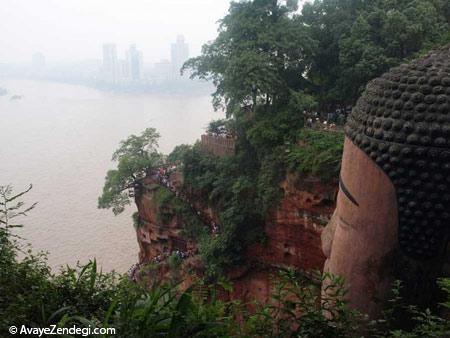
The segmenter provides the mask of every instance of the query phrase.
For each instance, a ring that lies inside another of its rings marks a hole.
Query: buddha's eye
[[[358,202],[356,200],[353,196],[349,191],[345,185],[342,179],[342,178],[341,174],[339,177],[339,186],[341,190],[344,194],[354,205],[359,206]]]

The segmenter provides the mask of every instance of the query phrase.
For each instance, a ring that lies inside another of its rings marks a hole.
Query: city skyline
[[[145,55],[138,45],[132,44],[123,49],[119,49],[115,43],[105,43],[97,47],[95,58],[66,62],[48,62],[46,56],[38,51],[33,53],[26,62],[16,63],[0,63],[0,78],[25,78],[83,84],[98,88],[128,91],[158,91],[176,90],[189,87],[200,89],[202,81],[191,81],[189,73],[181,75],[180,71],[184,63],[189,57],[189,46],[183,35],[179,35],[172,43],[168,43],[165,47],[171,59],[164,59],[151,63],[144,59]]]
[[[68,0],[64,1],[50,0],[37,0],[32,2],[25,0],[4,0],[4,5],[9,10],[0,12],[0,28],[3,33],[0,37],[0,63],[20,63],[29,62],[32,54],[39,53],[45,55],[47,63],[62,62],[71,62],[90,59],[98,59],[98,47],[113,40],[119,50],[125,50],[132,44],[136,44],[146,56],[146,62],[157,63],[164,59],[170,59],[171,53],[167,46],[182,32],[189,39],[191,55],[198,55],[203,44],[217,36],[218,21],[227,13],[230,0],[195,0],[187,2],[180,0],[155,0],[150,2],[143,0],[133,0],[122,2],[103,0]]]
[[[136,83],[151,78],[156,81],[176,80],[181,78],[180,70],[185,61],[189,59],[189,45],[186,41],[184,35],[181,34],[177,36],[176,41],[170,44],[170,60],[163,59],[158,62],[153,63],[150,71],[144,67],[144,57],[143,53],[136,44],[130,45],[128,49],[119,53],[115,43],[107,43],[103,44],[102,65],[101,64],[100,79],[105,83],[114,85],[117,84]],[[35,55],[43,55],[39,53],[33,55],[32,64],[35,68]]]

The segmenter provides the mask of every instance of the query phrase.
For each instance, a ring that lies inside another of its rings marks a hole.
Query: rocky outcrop
[[[226,272],[227,276],[233,283],[233,291],[230,298],[238,298],[244,301],[256,300],[262,302],[267,302],[272,286],[273,278],[281,268],[291,267],[306,274],[322,269],[325,258],[322,252],[320,238],[322,230],[327,223],[334,209],[337,190],[337,182],[326,184],[315,178],[300,178],[294,175],[288,175],[282,185],[284,192],[284,197],[277,208],[268,215],[265,226],[266,240],[262,243],[256,243],[247,249],[245,257],[245,264],[231,268]],[[158,263],[158,257],[178,250],[189,254],[187,258],[182,260],[181,266],[178,270],[185,281],[186,287],[195,274],[201,274],[203,270],[201,260],[196,257],[197,251],[196,243],[186,238],[183,231],[183,220],[175,217],[169,224],[162,224],[158,218],[157,203],[154,192],[157,187],[156,182],[146,178],[141,193],[136,194],[136,203],[138,207],[141,225],[137,230],[137,236],[140,248],[140,263],[146,263],[153,262]],[[213,210],[204,208],[195,202],[194,209],[214,220],[216,215]],[[153,275],[163,278],[171,274],[166,262],[162,262],[158,272]],[[180,178],[174,179],[174,184],[179,184]]]
[[[145,263],[154,261],[161,257],[177,251],[195,253],[197,249],[195,243],[187,238],[183,233],[183,220],[177,217],[172,218],[169,222],[164,222],[159,218],[160,212],[158,202],[156,199],[155,191],[160,188],[158,182],[148,178],[143,180],[139,192],[137,192],[135,199],[139,214],[138,225],[136,230],[138,243],[140,248],[139,257],[139,263]]]
[[[277,209],[270,214],[266,222],[265,231],[268,239],[265,245],[260,244],[256,245],[250,250],[265,263],[275,265],[290,266],[307,271],[314,269],[320,269],[323,264],[324,258],[321,248],[320,235],[323,228],[327,223],[334,209],[336,189],[334,184],[324,185],[319,180],[311,178],[299,180],[294,176],[288,176],[282,185],[284,192],[284,197]]]
[[[247,268],[240,267],[229,271],[229,276],[234,285],[234,293],[233,297],[248,301],[255,299],[261,302],[267,301],[273,285],[274,279],[280,269],[290,267],[309,276],[315,270],[322,270],[325,259],[321,247],[320,236],[334,209],[337,190],[337,183],[324,184],[318,179],[310,177],[301,179],[293,175],[288,175],[282,186],[284,193],[284,197],[278,207],[267,218],[265,227],[266,243],[256,243],[248,249],[246,257]]]

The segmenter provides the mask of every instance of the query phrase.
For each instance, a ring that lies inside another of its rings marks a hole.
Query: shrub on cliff
[[[266,211],[262,205],[262,198],[265,194],[264,186],[256,184],[259,174],[259,165],[255,158],[250,158],[240,151],[236,156],[217,158],[201,151],[199,146],[194,146],[193,150],[185,155],[183,171],[185,186],[194,192],[193,197],[199,196],[203,203],[218,210],[220,232],[217,236],[200,241],[200,252],[205,262],[210,277],[218,277],[223,267],[240,262],[243,257],[243,252],[248,245],[255,242],[262,233],[262,228]],[[276,186],[271,181],[268,186]]]
[[[298,144],[294,145],[289,148],[289,152],[286,157],[287,166],[290,171],[296,172],[301,175],[311,175],[319,177],[325,180],[332,178],[337,178],[339,174],[343,150],[344,138],[344,134],[340,132],[331,132],[316,130],[304,129],[299,134]]]
[[[147,128],[142,132],[140,136],[132,135],[125,140],[121,141],[119,149],[113,153],[112,160],[117,162],[117,169],[108,171],[106,176],[102,194],[98,200],[98,208],[108,209],[112,208],[113,213],[116,215],[121,213],[130,202],[127,192],[128,189],[133,189],[138,180],[143,177],[153,169],[159,167],[163,162],[163,155],[158,152],[158,141],[160,134],[153,128]]]
[[[209,232],[205,225],[198,217],[187,203],[181,199],[177,197],[165,187],[159,186],[154,189],[154,193],[153,197],[157,207],[157,217],[158,223],[162,226],[167,226],[175,218],[177,218],[180,224],[183,224],[182,235],[199,242],[203,236],[209,235]]]

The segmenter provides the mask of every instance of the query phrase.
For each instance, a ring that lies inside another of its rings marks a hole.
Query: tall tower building
[[[134,45],[131,45],[127,53],[127,61],[129,69],[129,73],[131,80],[136,81],[140,80],[142,78],[143,66],[143,55],[142,51],[137,50],[136,45],[132,44]]]
[[[177,35],[177,41],[171,45],[171,55],[172,73],[172,77],[176,78],[180,76],[180,70],[184,63],[189,57],[189,47],[185,40],[183,35]]]
[[[118,81],[123,83],[130,79],[129,65],[126,59],[119,59],[118,62]]]
[[[118,62],[116,44],[103,44],[103,76],[105,81],[109,83],[117,83],[118,79]]]

